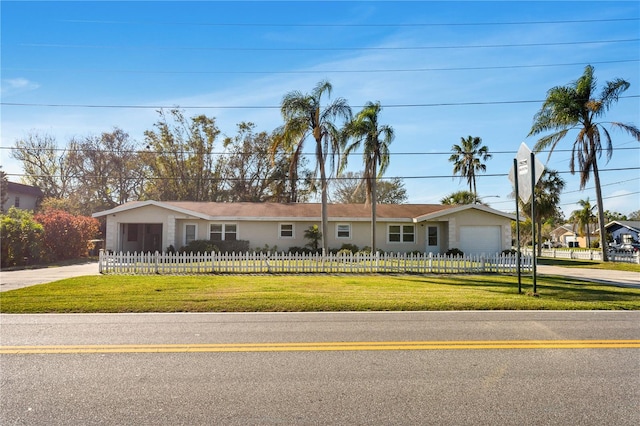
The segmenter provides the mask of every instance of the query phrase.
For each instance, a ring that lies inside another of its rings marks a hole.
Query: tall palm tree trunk
[[[602,254],[602,260],[607,263],[608,259],[608,255],[606,247],[606,234],[604,214],[603,201],[601,187],[597,163],[594,159],[593,166],[593,170],[594,180],[596,192],[596,198],[598,213],[598,219],[600,238],[600,247]],[[586,232],[589,232],[588,228]]]
[[[371,188],[371,252],[373,255],[376,251],[376,213],[377,195],[376,191],[377,187],[377,180],[376,165],[374,160],[372,177]]]
[[[323,255],[328,253],[328,217],[327,206],[328,202],[327,189],[327,184],[326,173],[325,169],[324,158],[319,163],[320,174],[321,184],[321,223],[322,241]]]

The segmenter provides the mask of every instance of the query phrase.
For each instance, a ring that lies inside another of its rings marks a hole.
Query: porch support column
[[[174,215],[168,215],[167,217],[166,230],[166,234],[164,238],[166,238],[163,249],[169,247],[167,246],[173,245],[176,250],[180,248],[176,246],[176,220]]]
[[[448,249],[457,248],[459,248],[459,242],[457,236],[456,218],[455,217],[451,217],[448,221],[449,226],[448,227],[448,234],[449,238],[448,243]]]
[[[120,233],[120,228],[119,224],[116,220],[116,216],[109,215],[106,219],[106,230],[107,230],[105,238],[105,243],[104,248],[107,250],[111,250],[116,251],[117,247],[117,238],[119,231]]]
[[[509,249],[513,248],[512,247],[512,234],[511,225],[510,223],[507,225],[503,225],[502,228],[503,241],[502,244],[502,250]]]

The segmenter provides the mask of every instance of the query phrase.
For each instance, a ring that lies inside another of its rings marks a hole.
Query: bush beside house
[[[34,215],[29,211],[17,209],[12,207],[7,213],[0,216],[0,233],[2,257],[1,262],[1,267],[19,266],[41,262],[64,260],[87,256],[90,242],[99,234],[99,222],[94,218],[72,214],[58,210],[47,210]]]

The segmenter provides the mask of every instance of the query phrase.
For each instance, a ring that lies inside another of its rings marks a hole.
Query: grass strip
[[[640,272],[640,264],[620,262],[606,262],[585,260],[565,259],[539,257],[537,263],[540,265],[546,265],[573,268],[584,268],[591,269],[608,270],[632,272]]]
[[[538,277],[538,295],[531,295],[530,277],[523,278],[523,294],[517,294],[517,277],[501,275],[379,275],[215,275],[181,276],[84,276],[0,293],[0,313],[116,313],[139,312],[282,312],[337,311],[498,310],[640,310],[640,289],[621,288],[550,276]]]

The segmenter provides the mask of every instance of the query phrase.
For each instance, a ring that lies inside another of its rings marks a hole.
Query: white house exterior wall
[[[162,224],[162,247],[166,248],[170,245],[175,244],[176,228],[176,219],[180,218],[189,217],[186,215],[178,215],[172,214],[162,207],[149,205],[134,209],[128,210],[108,215],[107,218],[107,234],[105,238],[105,249],[114,251],[127,250],[123,245],[122,236],[120,234],[121,224],[131,224],[135,223],[140,224]]]
[[[501,227],[501,236],[502,250],[511,249],[511,224],[509,219],[489,213],[476,210],[465,210],[451,215],[449,219],[449,248],[459,248],[460,242],[460,233],[459,231],[461,226],[486,226],[497,225]]]
[[[170,245],[179,250],[185,243],[185,224],[189,223],[197,226],[197,239],[210,240],[210,223],[236,224],[237,228],[236,239],[249,241],[250,250],[266,248],[283,251],[293,247],[304,247],[309,241],[303,237],[306,229],[314,225],[320,225],[320,219],[315,217],[303,218],[299,217],[283,218],[235,218],[231,216],[224,217],[220,220],[205,218],[203,213],[165,206],[153,203],[147,203],[134,208],[114,209],[97,216],[107,217],[107,232],[105,238],[105,249],[116,251],[124,250],[121,224],[162,224],[162,249],[166,250]],[[506,215],[488,212],[476,207],[453,210],[447,214],[438,214],[432,218],[427,215],[416,219],[408,218],[392,219],[378,217],[376,247],[387,252],[428,252],[427,233],[429,226],[438,226],[438,251],[443,253],[452,248],[459,248],[460,241],[459,226],[500,226],[502,249],[511,248],[511,219]],[[330,249],[340,249],[343,244],[348,244],[363,248],[371,245],[369,219],[365,217],[346,217],[337,219],[329,217],[328,245]],[[389,242],[389,225],[414,226],[414,242]],[[293,238],[280,238],[280,224],[293,224]],[[337,238],[338,224],[349,224],[351,233],[350,238]],[[431,251],[436,252],[432,246]]]

